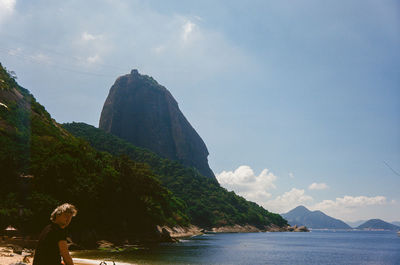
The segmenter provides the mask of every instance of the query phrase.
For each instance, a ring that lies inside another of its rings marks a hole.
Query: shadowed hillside
[[[98,239],[142,239],[156,237],[155,228],[156,224],[175,225],[188,225],[188,218],[183,212],[185,208],[182,202],[177,199],[165,188],[161,186],[148,165],[132,161],[126,156],[117,157],[94,149],[85,141],[73,136],[60,126],[26,89],[20,87],[0,64],[0,207],[0,229],[2,230],[8,225],[13,225],[25,234],[36,234],[48,223],[51,211],[59,204],[69,202],[75,204],[80,211],[70,226],[75,236],[73,240],[88,245]]]
[[[233,192],[229,192],[220,186],[214,178],[204,177],[197,170],[183,166],[177,162],[162,158],[151,152],[145,149],[136,147],[126,141],[105,132],[92,126],[82,123],[63,124],[63,127],[74,135],[82,138],[89,142],[93,147],[99,150],[108,152],[114,155],[118,155],[125,154],[135,161],[149,164],[158,177],[162,184],[169,189],[180,199],[186,203],[187,209],[187,213],[192,223],[204,227],[214,227],[237,224],[250,224],[261,228],[273,224],[280,226],[286,226],[286,221],[278,214],[271,213],[259,206],[255,203],[247,201]]]

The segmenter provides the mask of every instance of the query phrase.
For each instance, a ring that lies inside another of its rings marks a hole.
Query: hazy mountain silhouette
[[[281,215],[286,219],[291,226],[295,225],[299,226],[304,225],[309,228],[316,229],[352,229],[349,225],[342,221],[329,216],[320,211],[309,211],[306,207],[302,206],[298,206],[290,211]]]

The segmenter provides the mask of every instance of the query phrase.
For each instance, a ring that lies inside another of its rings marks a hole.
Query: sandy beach
[[[27,252],[22,251],[21,254],[14,253],[13,249],[10,247],[0,247],[0,264],[3,265],[7,265],[16,263],[20,262],[24,262],[26,264],[32,264],[32,258],[28,257],[32,254]]]
[[[94,260],[84,259],[74,258],[73,260],[75,265],[96,265],[100,264],[101,261],[99,260]],[[116,262],[115,261],[115,265],[138,265],[133,263]],[[107,264],[108,265],[113,265],[113,261],[105,260],[105,261]]]
[[[3,246],[4,247],[0,247],[0,264],[2,265],[21,264],[31,265],[33,260],[33,259],[30,252],[27,252],[23,251],[19,254],[15,253],[11,247]],[[85,259],[73,258],[74,262],[75,265],[97,265],[102,261],[96,260],[91,260]],[[129,264],[125,263],[115,262],[115,265],[127,265]],[[113,265],[112,261],[108,261],[106,260],[107,265]]]

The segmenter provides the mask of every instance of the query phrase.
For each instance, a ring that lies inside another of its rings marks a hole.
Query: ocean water
[[[209,234],[198,236],[176,243],[167,243],[145,246],[126,253],[107,253],[96,251],[73,252],[73,256],[79,258],[87,258],[91,259],[121,262],[131,264],[237,264],[246,265],[267,264],[310,265],[317,264],[350,265],[354,264],[371,265],[400,265],[400,238],[395,232],[381,231],[313,231],[309,233],[292,233],[288,232],[272,233],[243,233],[221,234]]]

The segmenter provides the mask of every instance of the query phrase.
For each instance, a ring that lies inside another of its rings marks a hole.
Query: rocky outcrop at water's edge
[[[172,239],[176,239],[210,233],[245,233],[268,232],[309,232],[308,228],[304,226],[294,226],[280,227],[273,224],[270,225],[261,229],[251,225],[240,225],[236,224],[236,225],[216,227],[209,229],[211,230],[202,229],[196,226],[184,227],[172,227],[172,228],[165,226],[162,227],[158,226],[157,228],[160,233],[168,234]]]
[[[304,226],[299,227],[295,226],[280,227],[273,224],[270,225],[261,229],[254,226],[248,225],[240,225],[226,226],[215,228],[213,228],[209,231],[204,231],[207,233],[241,233],[262,232],[309,232],[309,230]]]

